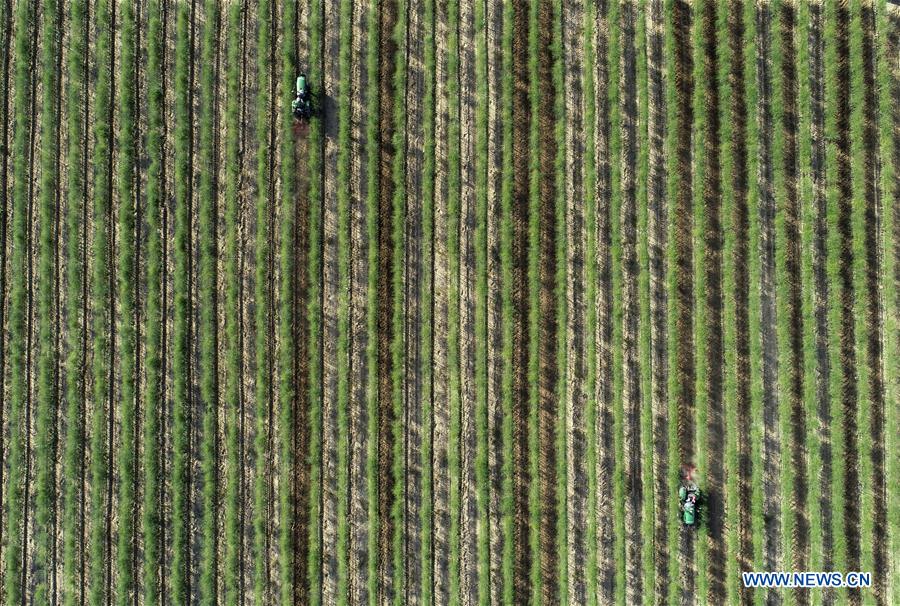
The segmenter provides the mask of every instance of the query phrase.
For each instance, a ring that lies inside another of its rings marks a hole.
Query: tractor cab
[[[301,73],[298,77],[296,83],[296,96],[291,105],[293,115],[297,120],[304,121],[308,121],[312,114],[311,94],[305,73]]]
[[[682,513],[682,522],[687,526],[696,526],[699,520],[700,494],[700,489],[694,484],[689,485],[682,485],[679,489],[680,508]]]
[[[682,471],[682,482],[678,492],[679,498],[679,507],[681,514],[682,521],[685,526],[694,527],[699,524],[702,494],[696,482],[695,477],[696,469],[692,466],[685,466]]]

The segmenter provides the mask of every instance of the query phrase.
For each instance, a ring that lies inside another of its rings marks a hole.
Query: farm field
[[[0,606],[314,605],[895,604],[900,600],[900,63],[900,3],[877,0],[3,0],[0,14]],[[870,572],[866,588],[747,588],[741,581],[745,571]],[[694,468],[700,515],[692,526],[678,494]],[[309,83],[309,118],[291,113],[301,72]]]

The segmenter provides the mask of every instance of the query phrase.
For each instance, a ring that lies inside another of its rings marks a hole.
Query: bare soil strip
[[[788,350],[787,354],[788,394],[790,417],[790,473],[792,477],[791,512],[791,566],[793,570],[809,570],[810,551],[806,441],[806,417],[804,395],[804,374],[802,276],[801,272],[802,254],[801,248],[798,151],[798,124],[799,118],[795,36],[796,4],[790,0],[781,3],[780,15],[782,94],[782,109],[784,189],[785,268],[787,275]],[[798,604],[808,604],[809,591],[799,590],[794,593]]]
[[[812,227],[813,237],[812,256],[814,315],[815,388],[817,424],[816,433],[818,444],[817,455],[819,467],[817,482],[819,488],[818,513],[821,536],[822,569],[830,571],[833,567],[834,539],[833,535],[832,488],[831,380],[831,360],[829,350],[829,309],[828,254],[828,206],[826,184],[825,77],[824,57],[825,53],[825,15],[823,2],[816,0],[810,3],[809,46],[811,172],[814,214]],[[833,590],[825,590],[822,597],[825,604],[833,604],[834,594]]]
[[[752,495],[751,418],[751,378],[749,312],[749,235],[747,133],[747,110],[745,96],[744,51],[744,2],[736,1],[728,8],[728,42],[731,59],[729,78],[731,97],[728,118],[731,122],[731,133],[733,210],[732,227],[735,231],[733,267],[735,302],[735,371],[736,383],[735,400],[737,424],[738,476],[737,482],[738,490],[737,516],[738,524],[738,571],[752,571],[753,551],[753,540],[751,516]],[[752,598],[751,590],[742,587],[738,596],[742,605],[749,604]]]
[[[670,504],[672,489],[669,482],[668,356],[667,312],[668,308],[666,259],[668,246],[667,164],[665,147],[667,123],[664,45],[665,35],[665,22],[662,0],[651,0],[647,7],[648,69],[648,142],[649,146],[648,221],[648,251],[650,270],[650,359],[653,460],[653,495],[654,509],[653,554],[655,574],[654,591],[656,604],[662,604],[668,592],[669,580],[669,557],[668,530],[671,508]]]
[[[460,266],[460,332],[461,429],[460,433],[461,471],[460,552],[460,600],[463,605],[478,604],[478,534],[480,526],[478,511],[475,467],[478,444],[476,426],[476,401],[478,397],[476,386],[476,337],[475,309],[477,304],[475,235],[477,218],[475,180],[476,149],[475,92],[477,87],[475,75],[475,45],[474,0],[460,0],[459,25],[460,181],[460,248],[459,252]]]
[[[781,570],[782,555],[781,534],[781,444],[778,393],[778,349],[776,323],[775,278],[775,210],[772,143],[773,132],[770,52],[771,24],[770,8],[767,1],[759,1],[756,6],[756,26],[758,101],[757,115],[759,138],[758,147],[759,169],[758,173],[759,207],[760,302],[761,314],[763,436],[762,452],[763,516],[764,533],[763,558],[765,569],[770,571]],[[780,592],[767,591],[767,604],[779,604],[781,600]]]
[[[683,0],[676,0],[673,7],[674,51],[675,70],[673,76],[675,93],[674,172],[677,176],[673,211],[674,299],[674,398],[678,417],[676,431],[679,462],[683,465],[693,464],[695,453],[696,428],[695,411],[695,378],[693,296],[693,242],[691,129],[693,123],[692,90],[691,7]],[[679,532],[679,550],[681,603],[686,605],[695,603],[696,572],[695,553],[695,534],[691,528],[681,528]]]
[[[551,49],[553,41],[553,0],[537,0],[538,44],[537,55],[538,79],[541,92],[536,121],[531,127],[538,129],[539,181],[539,262],[540,312],[539,342],[538,415],[539,498],[541,506],[539,529],[540,562],[532,565],[539,565],[541,582],[541,603],[551,605],[559,602],[557,520],[557,457],[556,448],[558,417],[557,388],[558,377],[557,358],[557,305],[556,288],[557,254],[555,205],[556,201],[555,162],[557,151],[554,103],[556,88],[553,83],[553,67],[554,59]]]
[[[529,543],[528,426],[528,233],[530,134],[531,123],[528,74],[528,4],[523,1],[513,4],[512,76],[513,80],[512,134],[513,172],[512,196],[513,214],[513,280],[511,297],[516,317],[504,321],[514,321],[513,336],[513,452],[513,506],[514,510],[513,555],[514,600],[525,601],[529,590]]]
[[[397,0],[389,0],[380,4],[380,47],[378,80],[380,89],[379,116],[379,210],[377,337],[378,341],[378,392],[379,412],[378,433],[379,537],[378,544],[379,596],[382,601],[389,600],[392,594],[391,545],[393,530],[391,525],[392,467],[392,427],[393,415],[391,357],[391,339],[392,293],[391,289],[393,241],[391,224],[394,186],[392,175],[394,156],[394,72],[397,47],[393,36],[397,18]]]
[[[338,130],[339,34],[338,11],[326,9],[322,26],[324,66],[320,102],[320,110],[324,133],[323,184],[323,254],[322,258],[323,306],[322,328],[323,373],[322,388],[323,397],[322,416],[323,427],[322,444],[322,517],[322,605],[331,606],[337,602],[338,569],[337,552],[338,452],[337,394],[338,350],[338,234],[337,191]]]
[[[502,113],[501,74],[506,66],[502,50],[504,3],[497,0],[486,0],[487,91],[487,219],[487,371],[488,456],[489,482],[490,588],[491,603],[503,603],[503,557],[504,551],[502,507],[503,477],[503,465],[510,455],[503,451],[502,431],[504,418],[503,397],[503,374],[504,370],[503,341],[505,323],[516,320],[502,317],[503,279],[501,263],[502,217],[501,190],[504,123]]]
[[[843,501],[843,530],[845,545],[845,565],[848,570],[858,570],[860,566],[860,519],[857,500],[851,496],[860,487],[858,419],[858,394],[856,358],[853,220],[853,205],[850,118],[851,114],[850,91],[850,52],[849,31],[851,18],[847,4],[838,4],[836,11],[835,41],[836,49],[835,87],[836,145],[837,183],[838,284],[839,326],[838,330],[839,346],[840,383],[839,396],[841,405],[842,453],[844,464],[843,487],[849,493]],[[847,592],[851,604],[860,604],[861,597],[859,590]]]
[[[610,155],[610,105],[608,91],[610,80],[607,57],[611,44],[617,43],[609,39],[610,28],[607,1],[601,0],[597,6],[595,37],[595,94],[596,100],[595,131],[597,187],[597,225],[596,229],[598,289],[597,301],[591,303],[597,305],[597,377],[595,389],[597,412],[595,423],[598,439],[596,508],[598,519],[598,597],[601,604],[612,604],[615,596],[615,548],[613,505],[614,434],[613,425],[613,357],[612,346],[613,328],[611,223],[614,219],[611,215],[611,181],[612,161]]]
[[[620,210],[622,259],[622,310],[623,317],[622,340],[623,385],[622,389],[624,432],[623,440],[625,508],[625,596],[628,603],[638,603],[642,601],[641,530],[641,509],[643,501],[641,469],[641,383],[641,374],[638,347],[640,314],[638,295],[637,211],[637,159],[638,153],[637,126],[637,51],[635,46],[637,10],[636,2],[624,2],[620,8],[622,47],[620,83],[621,105],[621,177],[622,205]]]
[[[421,542],[422,476],[422,442],[427,420],[423,416],[423,402],[428,387],[423,382],[423,361],[421,357],[423,307],[427,302],[421,300],[423,273],[428,270],[423,265],[423,250],[425,246],[422,233],[424,140],[423,135],[424,120],[422,98],[425,90],[424,55],[426,28],[430,26],[424,19],[425,2],[408,2],[408,23],[406,33],[407,86],[406,95],[406,207],[406,276],[404,298],[406,302],[405,335],[406,387],[406,430],[405,477],[406,487],[405,520],[405,592],[404,603],[413,606],[419,605],[421,590],[422,546]]]
[[[586,417],[587,345],[585,334],[586,303],[585,299],[586,267],[585,259],[586,243],[585,200],[583,185],[583,167],[585,146],[583,120],[583,88],[582,79],[584,59],[582,0],[563,0],[563,21],[568,24],[563,31],[563,53],[565,92],[566,146],[565,158],[566,174],[567,275],[566,294],[568,310],[566,331],[567,337],[566,433],[567,467],[567,537],[568,599],[572,602],[582,604],[587,603],[587,531],[588,491]]]
[[[875,12],[872,0],[865,0],[861,5],[862,34],[863,108],[864,175],[865,276],[866,292],[864,296],[866,336],[866,363],[868,367],[868,379],[872,473],[872,488],[874,504],[872,535],[873,571],[882,571],[875,574],[873,593],[877,604],[887,604],[890,573],[888,558],[888,529],[885,454],[885,383],[883,359],[883,337],[884,317],[882,307],[881,283],[883,248],[881,238],[882,208],[880,175],[881,165],[879,138],[879,108],[877,87]]]
[[[435,171],[434,280],[434,363],[433,476],[434,524],[433,539],[434,575],[434,602],[436,606],[444,606],[449,603],[450,577],[450,516],[449,505],[450,485],[448,451],[450,415],[449,404],[448,334],[449,258],[447,247],[448,233],[447,227],[448,177],[448,100],[447,96],[448,40],[448,21],[447,0],[437,0],[435,32],[436,52],[436,114],[435,121],[436,161]]]
[[[352,604],[363,604],[368,602],[369,535],[370,531],[367,457],[369,449],[368,391],[376,369],[368,368],[366,352],[371,338],[367,330],[368,313],[369,245],[367,226],[368,178],[365,170],[368,162],[365,137],[365,128],[368,118],[367,107],[369,76],[366,63],[369,50],[367,30],[372,6],[370,2],[354,2],[353,17],[351,88],[351,138],[352,144],[350,174],[351,197],[350,210],[351,277],[350,282],[350,376],[349,417],[350,428],[349,591],[349,598]]]

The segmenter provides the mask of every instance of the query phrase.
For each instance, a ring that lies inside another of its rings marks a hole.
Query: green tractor
[[[301,73],[298,77],[296,83],[296,96],[291,105],[293,115],[298,120],[302,122],[308,122],[312,114],[312,107],[311,94],[305,73]]]
[[[679,488],[679,508],[681,512],[682,521],[685,526],[692,527],[699,526],[702,498],[702,494],[695,480],[694,476],[696,469],[692,466],[685,466],[683,469],[681,486]]]

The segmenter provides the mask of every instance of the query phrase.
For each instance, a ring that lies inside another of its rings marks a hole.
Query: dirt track
[[[563,4],[562,19],[568,26],[563,29],[563,52],[566,128],[566,219],[568,248],[567,255],[566,297],[568,312],[566,331],[567,353],[566,414],[567,500],[567,549],[568,601],[576,603],[587,603],[588,503],[589,489],[587,463],[587,396],[586,392],[587,370],[587,341],[585,332],[586,234],[583,176],[585,140],[582,79],[584,60],[582,3],[577,0],[565,0]]]
[[[669,496],[669,449],[668,354],[667,323],[668,303],[665,262],[668,242],[667,164],[665,147],[666,135],[666,106],[664,64],[665,25],[662,0],[650,0],[647,17],[649,101],[648,117],[649,172],[648,195],[648,235],[650,287],[651,394],[653,460],[653,500],[654,512],[653,553],[655,573],[655,603],[662,604],[668,591],[670,576],[670,551],[668,542]]]
[[[370,119],[367,102],[371,95],[369,88],[372,75],[368,73],[369,40],[368,27],[375,4],[368,2],[354,2],[353,13],[351,91],[351,156],[350,246],[350,387],[349,401],[350,445],[349,566],[349,595],[352,603],[367,603],[369,599],[368,573],[370,564],[378,556],[369,553],[373,519],[369,518],[371,495],[368,476],[368,454],[375,436],[370,435],[369,404],[377,369],[369,366],[369,348],[374,346],[375,336],[369,333],[369,315],[375,311],[368,308],[371,263],[368,225],[374,208],[369,206],[370,187],[368,149],[373,146],[365,138],[366,128]]]
[[[756,8],[756,27],[758,98],[757,118],[759,135],[758,154],[760,167],[758,173],[759,203],[759,226],[760,287],[763,409],[762,469],[763,499],[763,559],[766,570],[780,570],[782,564],[781,485],[780,480],[781,458],[781,444],[778,395],[778,348],[776,327],[775,274],[775,207],[772,144],[773,129],[771,105],[773,101],[770,53],[772,17],[768,3],[757,3]],[[767,603],[771,606],[781,604],[781,593],[769,590],[767,594]]]

